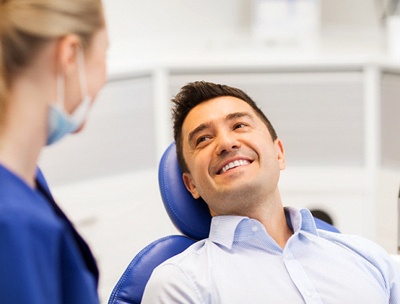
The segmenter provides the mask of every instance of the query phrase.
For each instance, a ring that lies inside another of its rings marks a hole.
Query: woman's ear
[[[56,56],[57,68],[60,68],[60,72],[61,72],[65,75],[71,74],[77,67],[77,56],[78,50],[81,46],[81,41],[78,35],[72,34],[68,34],[59,39],[58,43],[57,48]]]
[[[193,198],[198,199],[200,196],[197,190],[196,185],[195,185],[191,176],[190,173],[183,173],[182,177],[183,179],[183,181],[188,191],[192,194]]]

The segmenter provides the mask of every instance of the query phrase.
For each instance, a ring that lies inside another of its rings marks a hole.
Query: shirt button
[[[305,295],[310,298],[313,298],[314,296],[315,295],[311,292],[307,290],[306,292],[305,290]]]
[[[258,227],[256,226],[252,226],[252,228],[251,228],[253,232],[254,232],[258,231]]]

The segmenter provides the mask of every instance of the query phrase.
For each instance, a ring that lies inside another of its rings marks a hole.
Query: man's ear
[[[278,138],[277,138],[274,143],[275,149],[276,150],[279,164],[281,170],[284,170],[286,167],[286,161],[285,156],[284,149],[282,141]]]
[[[193,198],[198,199],[200,196],[197,190],[196,185],[195,185],[191,176],[190,173],[183,173],[182,177],[183,179],[183,181],[188,191],[192,194]]]
[[[77,67],[77,53],[81,45],[81,41],[78,35],[72,34],[68,34],[59,39],[57,47],[56,59],[57,63],[57,67],[61,69],[61,72],[67,75],[73,72]]]

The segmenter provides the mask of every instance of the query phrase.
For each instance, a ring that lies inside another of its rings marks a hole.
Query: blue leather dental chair
[[[160,161],[158,172],[159,187],[163,203],[169,216],[173,223],[183,235],[172,235],[161,238],[148,245],[135,256],[128,266],[113,290],[108,303],[111,304],[137,304],[141,303],[142,296],[147,282],[154,268],[169,258],[183,251],[197,241],[208,237],[211,220],[211,217],[206,203],[201,199],[195,200],[187,190],[183,183],[181,171],[177,160],[175,143],[172,143],[165,151]],[[335,227],[321,220],[315,218],[316,225],[320,229],[339,232]]]

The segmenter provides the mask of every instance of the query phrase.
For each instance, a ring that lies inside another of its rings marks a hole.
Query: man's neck
[[[256,219],[262,223],[268,233],[276,242],[283,250],[288,240],[293,234],[293,230],[289,227],[286,216],[285,211],[282,205],[279,200],[279,203],[272,204],[268,204],[263,210],[258,210],[256,214],[250,215],[250,217]]]

